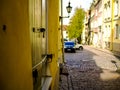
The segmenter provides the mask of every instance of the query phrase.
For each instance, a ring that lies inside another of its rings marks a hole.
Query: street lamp
[[[68,6],[66,6],[67,11],[68,15],[69,16],[62,16],[58,17],[61,19],[62,18],[69,18],[70,17],[69,14],[71,13],[72,9],[73,8],[69,5],[71,4],[69,0]],[[61,1],[61,10],[62,8],[62,0]],[[62,9],[61,12],[62,14]]]
[[[64,56],[64,44],[63,31],[63,18],[67,18],[71,17],[69,15],[70,12],[71,14],[72,7],[70,5],[70,0],[69,2],[67,7],[66,7],[68,14],[68,16],[65,16],[63,17],[63,0],[61,0],[61,17],[60,15],[59,20],[61,20],[61,30],[62,42],[62,57],[63,63],[65,63]]]
[[[70,2],[69,2],[67,7],[66,7],[68,14],[71,13],[72,7],[70,6]]]

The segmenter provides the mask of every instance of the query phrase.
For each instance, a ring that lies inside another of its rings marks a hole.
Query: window
[[[120,39],[120,29],[118,24],[116,24],[115,29],[115,37],[116,39]]]
[[[108,38],[110,38],[111,34],[111,28],[109,24],[108,29]]]
[[[114,5],[114,15],[117,16],[118,16],[119,10],[119,5],[118,0],[115,0]]]
[[[104,37],[107,38],[107,24],[105,27],[104,33]]]
[[[107,4],[104,4],[104,19],[108,18],[107,17],[107,13],[106,15],[107,9]]]
[[[110,0],[108,3],[107,11],[108,9],[107,13],[108,11],[108,18],[112,17],[111,16],[111,11],[110,4]]]

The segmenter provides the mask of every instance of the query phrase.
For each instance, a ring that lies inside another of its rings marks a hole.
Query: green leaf
[[[75,13],[71,19],[69,26],[67,28],[69,34],[69,38],[77,38],[81,36],[84,26],[84,25],[85,11],[81,8],[76,8],[75,11]]]

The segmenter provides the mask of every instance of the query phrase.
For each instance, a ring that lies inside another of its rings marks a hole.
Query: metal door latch
[[[47,59],[49,63],[52,62],[53,54],[47,54]]]

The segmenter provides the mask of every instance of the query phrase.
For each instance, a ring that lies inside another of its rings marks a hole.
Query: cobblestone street
[[[60,90],[120,90],[120,75],[119,71],[120,65],[120,59],[115,56],[110,52],[109,51],[105,52],[102,51],[94,48],[90,46],[84,46],[84,50],[82,51],[77,50],[77,52],[75,53],[65,53],[65,57],[66,63],[63,67],[62,74],[60,74]]]

